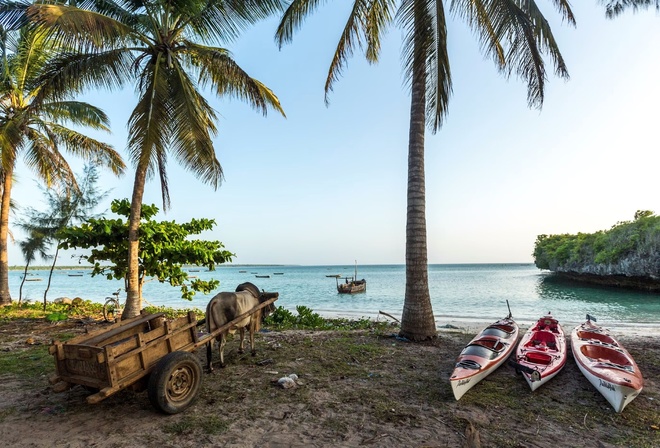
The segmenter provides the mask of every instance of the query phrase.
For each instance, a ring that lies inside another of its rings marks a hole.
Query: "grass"
[[[184,413],[154,422],[166,435],[186,443],[201,436],[222,446],[223,435],[239,433],[249,421],[256,425],[276,421],[296,431],[296,422],[304,422],[309,431],[320,433],[319,443],[342,445],[357,429],[366,441],[395,443],[390,437],[414,432],[418,428],[433,428],[448,434],[447,444],[462,443],[467,425],[473,425],[481,434],[482,446],[531,446],[538,437],[555,437],[559,434],[578,441],[595,436],[610,445],[642,448],[660,446],[660,413],[658,409],[658,388],[653,381],[660,376],[660,342],[650,339],[641,345],[629,347],[650,382],[640,396],[620,414],[616,414],[570,361],[558,376],[532,394],[527,383],[506,364],[475,386],[458,402],[454,400],[448,381],[456,354],[474,336],[466,332],[442,333],[437,341],[417,344],[402,342],[390,336],[398,330],[389,324],[359,322],[359,330],[348,330],[344,321],[322,323],[311,311],[284,316],[276,325],[289,331],[279,331],[270,326],[257,335],[257,357],[237,353],[238,338],[229,341],[225,352],[227,367],[205,376],[196,404]],[[45,345],[20,345],[0,354],[0,373],[23,380],[25,387],[44,387],[36,378],[52,373],[53,361]],[[92,408],[83,401],[69,399],[61,412],[65,418],[100,408],[98,415],[118,409],[139,409],[148,415],[152,412],[145,395],[123,391]],[[74,336],[77,332],[44,321],[45,317],[27,319],[26,315],[35,311],[16,306],[15,313],[0,309],[5,328],[28,320],[62,341]],[[276,386],[277,379],[291,373],[299,375],[298,387],[285,390]],[[0,411],[0,420],[14,419],[20,408]],[[423,439],[410,444],[424,447]],[[216,348],[213,354],[217,366],[218,356]],[[11,338],[5,334],[0,343]]]

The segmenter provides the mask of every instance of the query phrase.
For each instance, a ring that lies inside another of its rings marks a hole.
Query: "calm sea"
[[[432,305],[439,326],[456,321],[469,322],[493,321],[508,314],[507,299],[516,320],[523,324],[530,323],[549,310],[561,321],[568,323],[583,321],[586,313],[596,316],[599,323],[608,326],[642,323],[646,326],[660,325],[660,295],[616,289],[595,287],[557,281],[551,274],[538,270],[533,264],[468,264],[464,265],[429,265],[429,280]],[[405,267],[401,265],[374,265],[358,267],[358,277],[367,279],[367,292],[354,295],[339,295],[336,291],[336,280],[327,275],[352,276],[355,266],[342,266],[223,266],[213,271],[190,269],[189,275],[204,279],[214,278],[220,281],[218,291],[233,291],[238,284],[248,281],[267,291],[278,291],[280,295],[277,305],[294,311],[296,306],[304,305],[323,315],[334,316],[377,318],[379,309],[400,319],[403,306],[405,289]],[[59,297],[76,297],[101,302],[124,283],[89,276],[89,270],[55,270],[48,296],[49,301]],[[149,304],[184,308],[197,307],[203,309],[212,295],[197,294],[191,303],[177,296],[178,289],[152,280],[144,286],[143,295]],[[23,299],[42,301],[47,281],[48,271],[32,270],[23,288]],[[10,287],[13,299],[18,300],[22,272],[12,271],[10,275]],[[270,277],[257,279],[257,275]]]

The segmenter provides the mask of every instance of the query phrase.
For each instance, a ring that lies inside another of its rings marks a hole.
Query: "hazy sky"
[[[568,27],[551,8],[552,1],[539,2],[550,22],[572,77],[566,82],[554,76],[552,65],[542,111],[527,108],[525,86],[519,79],[500,76],[491,60],[485,60],[472,33],[463,22],[454,19],[449,25],[449,48],[454,86],[446,123],[437,134],[426,133],[426,154],[428,253],[429,263],[531,262],[534,242],[538,234],[593,232],[632,218],[637,209],[660,211],[657,168],[660,55],[660,19],[653,9],[607,21],[596,0],[573,4],[578,28]],[[404,264],[408,127],[410,103],[400,64],[401,31],[393,27],[385,40],[380,64],[369,65],[356,53],[330,95],[330,107],[323,105],[326,72],[350,5],[345,1],[323,6],[280,52],[273,40],[277,19],[262,23],[227,47],[247,73],[268,85],[279,97],[288,118],[270,112],[266,118],[239,101],[211,99],[220,116],[215,146],[226,177],[217,192],[177,166],[173,158],[168,167],[173,208],[160,218],[182,222],[194,217],[216,218],[217,229],[203,238],[221,240],[236,256],[234,263],[313,264]],[[105,109],[112,119],[113,135],[104,138],[125,156],[127,119],[136,102],[131,87],[124,92],[94,94],[85,99]],[[12,197],[21,205],[41,206],[32,175],[20,164]],[[120,180],[104,175],[103,184],[115,199],[131,197],[133,169]],[[148,184],[144,202],[161,206],[160,186],[156,179]],[[9,265],[24,263],[15,244],[9,252]],[[71,264],[70,258],[64,256],[58,264]]]

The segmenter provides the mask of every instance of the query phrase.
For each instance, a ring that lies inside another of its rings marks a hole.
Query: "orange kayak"
[[[604,328],[595,324],[591,321],[593,317],[587,315],[587,321],[577,327],[572,331],[571,338],[572,351],[577,365],[584,375],[591,383],[606,399],[617,412],[622,412],[625,407],[638,396],[643,387],[643,378],[638,366],[628,351]]]

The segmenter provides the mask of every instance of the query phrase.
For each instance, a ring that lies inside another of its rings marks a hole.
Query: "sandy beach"
[[[59,335],[85,332],[90,327],[72,319],[58,324],[32,321],[13,321],[0,324],[0,351],[26,355],[25,374],[16,375],[3,374],[0,386],[0,438],[6,446],[27,447],[115,448],[120,447],[272,447],[535,447],[539,448],[576,447],[596,448],[660,446],[660,341],[654,336],[621,335],[620,340],[636,358],[645,376],[645,390],[620,414],[615,413],[597,391],[587,382],[571,359],[557,377],[532,394],[524,380],[509,366],[502,366],[456,402],[448,382],[456,356],[475,333],[470,329],[483,327],[480,323],[451,321],[452,328],[440,328],[438,339],[425,343],[407,343],[394,337],[397,329],[379,334],[368,331],[269,331],[257,335],[257,357],[237,353],[237,340],[230,341],[226,351],[227,367],[204,375],[202,388],[194,405],[179,415],[165,416],[155,411],[144,392],[121,391],[92,406],[84,400],[90,392],[79,386],[63,393],[54,393],[47,379],[53,372],[50,364],[37,376],[28,374],[30,353],[39,350],[43,357],[51,340]],[[277,386],[277,378],[293,373],[299,377],[294,388],[286,389]]]

